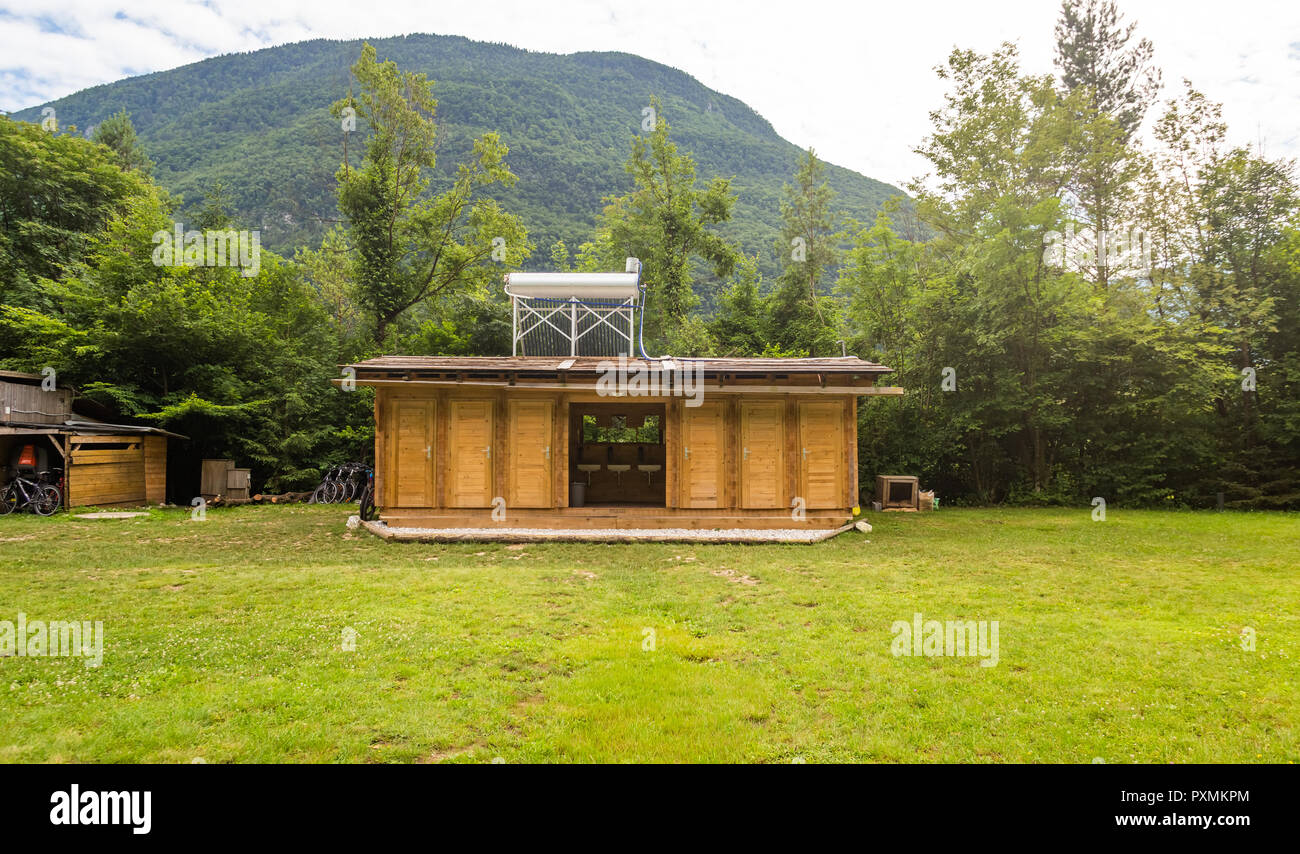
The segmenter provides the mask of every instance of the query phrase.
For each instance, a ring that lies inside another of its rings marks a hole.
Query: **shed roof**
[[[438,371],[461,372],[468,374],[535,371],[548,372],[597,373],[618,365],[619,357],[564,357],[560,356],[524,357],[395,356],[377,357],[345,366],[355,368],[359,374],[410,371]],[[700,358],[696,359],[669,357],[647,360],[638,358],[626,359],[627,366],[662,367],[667,361],[678,368],[698,366],[707,374],[726,374],[764,376],[768,374],[881,374],[893,372],[891,368],[852,356],[842,357],[793,358]]]
[[[12,421],[7,421],[0,424],[0,435],[42,434],[95,435],[136,434],[165,436],[188,440],[187,436],[151,426],[113,424],[96,421],[69,420],[59,423],[43,423]]]

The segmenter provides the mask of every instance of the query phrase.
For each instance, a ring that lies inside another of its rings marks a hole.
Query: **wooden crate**
[[[918,509],[919,487],[919,481],[917,477],[911,476],[898,476],[878,475],[876,479],[876,501],[880,503],[883,509],[903,509],[914,510]]]
[[[201,464],[201,495],[209,499],[226,492],[227,486],[227,472],[234,468],[234,461],[226,459],[204,459]]]
[[[226,488],[223,493],[227,499],[246,499],[250,497],[251,471],[247,469],[230,468],[227,472]]]

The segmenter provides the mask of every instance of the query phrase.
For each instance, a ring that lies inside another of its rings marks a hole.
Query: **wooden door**
[[[784,403],[779,401],[741,401],[739,405],[740,435],[739,468],[740,508],[786,508],[783,485],[785,477],[784,432]]]
[[[681,452],[679,458],[680,472],[681,506],[687,508],[717,508],[723,506],[725,431],[724,405],[717,401],[709,401],[695,407],[682,407]]]
[[[448,439],[450,475],[449,482],[449,506],[465,508],[490,506],[493,498],[493,472],[494,400],[451,400],[448,405],[449,412]]]
[[[554,402],[550,400],[510,400],[507,407],[507,505],[511,507],[534,508],[548,508],[553,506],[552,460],[554,448]]]
[[[393,400],[390,427],[392,443],[391,465],[386,477],[390,493],[388,507],[436,507],[434,488],[436,400],[399,399]]]
[[[842,401],[801,401],[798,405],[799,421],[800,493],[806,509],[833,509],[845,506],[845,479],[847,452],[844,441],[844,405]]]

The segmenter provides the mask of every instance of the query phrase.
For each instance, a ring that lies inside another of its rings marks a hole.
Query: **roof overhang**
[[[340,385],[347,382],[378,387],[413,385],[448,387],[509,387],[523,389],[578,391],[591,388],[610,396],[679,396],[681,387],[706,393],[741,394],[771,392],[813,394],[901,395],[904,389],[876,385],[880,377],[892,369],[852,357],[796,359],[690,359],[666,357],[652,360],[641,359],[586,357],[421,357],[387,356],[343,366],[353,371],[353,376],[333,380]],[[661,389],[665,384],[674,390],[660,394],[646,393],[646,382],[651,389]]]

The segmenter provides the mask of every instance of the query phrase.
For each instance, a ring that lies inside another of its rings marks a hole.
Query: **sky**
[[[945,86],[933,72],[955,46],[989,53],[1003,41],[1017,42],[1027,71],[1052,71],[1053,28],[1060,4],[1049,0],[958,2],[838,0],[616,2],[612,0],[507,0],[467,3],[438,0],[136,0],[125,4],[103,0],[0,0],[0,110],[14,111],[121,78],[180,66],[212,56],[316,38],[354,39],[424,32],[453,35],[555,53],[595,50],[630,52],[681,69],[711,88],[743,100],[771,122],[780,135],[832,162],[899,186],[925,173],[925,161],[913,152],[929,130],[929,112],[940,105]],[[1165,98],[1177,94],[1185,77],[1212,99],[1223,103],[1232,143],[1261,145],[1268,157],[1300,157],[1300,3],[1251,0],[1212,3],[1199,0],[1120,0],[1121,10],[1155,46],[1155,62],[1164,70]]]

